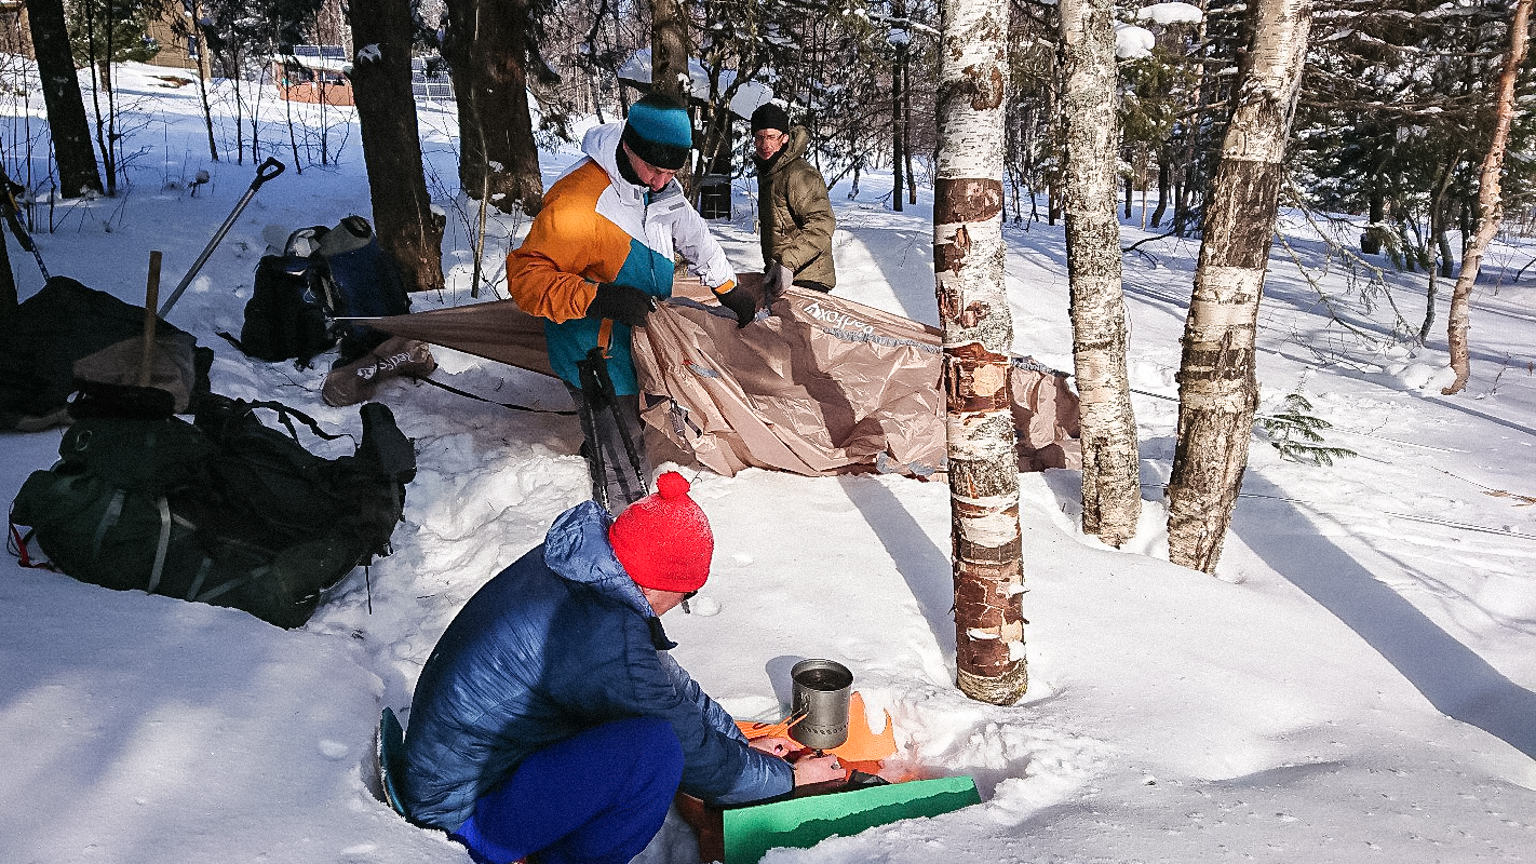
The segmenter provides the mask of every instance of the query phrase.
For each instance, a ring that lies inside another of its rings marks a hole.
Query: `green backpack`
[[[354,455],[325,460],[301,446],[292,421],[299,420],[321,437],[330,438],[311,418],[278,403],[237,401],[213,395],[201,401],[196,421],[105,417],[80,419],[62,436],[59,464],[31,474],[13,501],[11,523],[32,528],[17,548],[34,538],[53,568],[79,580],[116,589],[131,589],[241,609],[283,628],[297,627],[309,620],[323,593],[359,565],[390,552],[389,538],[402,516],[405,486],[415,476],[415,449],[398,429],[388,408],[375,402],[362,406],[363,435]],[[256,409],[274,410],[287,430],[270,429],[257,418]]]

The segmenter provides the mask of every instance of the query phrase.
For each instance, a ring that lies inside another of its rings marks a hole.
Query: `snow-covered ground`
[[[883,862],[1452,862],[1528,860],[1536,844],[1536,488],[1528,468],[1536,441],[1536,289],[1511,279],[1532,253],[1497,245],[1473,301],[1471,388],[1448,398],[1443,322],[1421,350],[1361,339],[1331,322],[1318,291],[1356,327],[1382,333],[1391,327],[1383,297],[1365,305],[1308,227],[1291,219],[1287,235],[1318,289],[1277,244],[1259,325],[1263,411],[1298,391],[1332,427],[1326,442],[1361,454],[1322,468],[1286,461],[1257,437],[1227,547],[1215,578],[1168,564],[1161,491],[1173,458],[1179,342],[1198,244],[1167,238],[1124,258],[1146,515],[1128,547],[1113,551],[1078,531],[1078,474],[1063,470],[1022,476],[1031,690],[1017,706],[991,708],[955,691],[946,486],[886,475],[816,479],[751,470],[729,479],[702,472],[693,486],[717,533],[715,571],[691,615],[667,615],[679,660],[740,719],[776,718],[788,703],[788,667],[807,656],[844,662],[872,708],[890,710],[904,759],[931,772],[975,776],[984,803],[945,816],[904,822],[767,856],[771,864]],[[392,556],[342,582],[303,630],[282,631],[237,611],[100,588],[12,564],[0,580],[0,860],[17,864],[217,862],[388,864],[468,861],[460,847],[400,820],[371,795],[373,733],[381,705],[405,709],[421,665],[456,609],[489,577],[539,541],[553,516],[582,499],[588,485],[573,418],[513,412],[397,380],[379,391],[420,453]],[[164,70],[126,67],[119,87],[143,114],[129,141],[131,187],[118,198],[59,204],[38,243],[50,269],[142,305],[149,250],[163,250],[166,286],[180,279],[253,179],[252,163],[209,162],[193,89],[163,86]],[[213,389],[236,398],[279,398],[335,429],[359,430],[357,409],[328,409],[318,396],[323,372],[247,360],[214,333],[238,330],[256,263],[271,238],[370,209],[355,125],[338,164],[289,172],[264,186],[167,318],[216,350]],[[934,324],[930,199],[893,214],[880,176],[865,176],[857,199],[837,187],[839,294]],[[1038,224],[1006,229],[1017,350],[1069,371],[1072,367],[1062,229]],[[568,408],[558,382],[440,349],[443,381],[505,401]],[[433,190],[450,215],[443,296],[417,296],[415,309],[468,303],[473,253],[450,188]],[[0,434],[0,495],[55,459],[58,430]],[[423,139],[435,177],[455,177],[451,114],[423,109]],[[716,223],[717,236],[743,271],[759,266],[745,187],[733,222]],[[697,861],[689,829],[672,820],[641,860],[661,864]],[[494,219],[485,261],[493,276],[527,219]],[[1394,300],[1416,326],[1423,277],[1392,276]],[[10,245],[23,299],[42,284],[29,255]],[[269,102],[268,142],[279,142],[282,104]],[[549,179],[574,157],[571,150],[544,156]],[[201,168],[213,181],[195,195],[184,184]],[[0,117],[8,147],[25,123]],[[1138,216],[1126,222],[1126,243],[1145,237]],[[337,136],[351,114],[328,108]]]

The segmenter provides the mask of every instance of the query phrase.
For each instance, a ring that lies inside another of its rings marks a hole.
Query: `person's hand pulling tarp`
[[[657,308],[656,298],[640,289],[616,283],[599,283],[593,300],[586,311],[587,318],[608,318],[633,327],[643,327],[648,314]]]
[[[765,305],[769,305],[784,295],[793,283],[794,273],[789,268],[775,260],[766,268],[764,280]]]
[[[758,306],[756,299],[744,288],[733,281],[729,281],[724,284],[712,290],[722,306],[734,313],[737,319],[738,328],[744,328],[754,320]]]

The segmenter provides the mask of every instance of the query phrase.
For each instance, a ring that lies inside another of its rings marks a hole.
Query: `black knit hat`
[[[761,130],[771,129],[786,132],[790,129],[789,118],[785,110],[778,105],[770,102],[760,105],[753,113],[750,120],[751,130],[754,135]]]
[[[663,94],[652,93],[646,96],[631,107],[621,140],[640,158],[654,167],[665,170],[678,170],[685,164],[692,142],[692,127],[686,108],[676,100]]]

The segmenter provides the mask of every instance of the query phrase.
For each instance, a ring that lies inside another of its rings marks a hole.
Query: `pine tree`
[[[1331,466],[1335,460],[1358,455],[1351,449],[1325,445],[1322,432],[1332,428],[1332,424],[1312,414],[1312,404],[1298,390],[1286,395],[1280,410],[1272,414],[1257,417],[1256,424],[1283,459],[1312,465]]]

